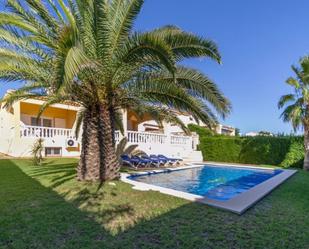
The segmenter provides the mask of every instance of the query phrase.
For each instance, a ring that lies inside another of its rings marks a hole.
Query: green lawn
[[[32,166],[30,161],[22,160],[0,160],[0,248],[75,248],[138,248],[158,248],[162,249],[167,248],[248,248],[309,249],[309,174],[301,171],[281,186],[253,208],[241,216],[199,204],[154,192],[144,192],[132,190],[129,185],[119,182],[113,182],[117,185],[106,184],[97,192],[97,185],[83,184],[75,181],[75,172],[76,160],[70,159],[50,159],[41,166]]]

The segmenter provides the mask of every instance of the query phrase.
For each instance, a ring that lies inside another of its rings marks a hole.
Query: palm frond
[[[132,30],[132,26],[134,21],[139,13],[144,2],[144,0],[130,0],[126,1],[118,0],[113,0],[110,5],[110,9],[111,9],[109,13],[111,21],[110,34],[110,38],[109,42],[111,47],[109,48],[110,52],[109,53],[113,55],[115,49],[121,47],[129,35]]]
[[[175,64],[175,60],[173,52],[170,46],[162,39],[156,36],[149,34],[144,34],[136,33],[130,37],[123,45],[123,49],[118,52],[117,56],[120,62],[128,63],[130,64],[134,64],[142,61],[147,63],[150,58],[153,62],[153,65],[156,61],[159,68],[163,66],[171,72],[175,72],[176,68]]]
[[[297,130],[301,125],[302,127],[303,121],[304,111],[300,105],[296,104],[292,104],[292,105],[287,106],[282,113],[281,116],[284,122],[291,122],[294,129],[295,130]]]
[[[171,47],[178,61],[187,58],[209,57],[209,58],[213,59],[219,63],[221,63],[221,56],[218,49],[216,44],[212,41],[208,39],[203,38],[181,30],[180,28],[172,26],[168,26],[149,32],[155,35],[162,37]]]
[[[28,4],[35,12],[46,24],[49,28],[51,28],[55,33],[59,26],[57,21],[48,11],[46,7],[47,6],[44,6],[40,0],[26,0],[26,1]]]
[[[295,87],[295,89],[299,89],[301,87],[299,81],[298,83],[297,79],[290,77],[286,80],[286,83],[290,85],[291,86]]]
[[[75,31],[76,26],[76,22],[73,15],[72,14],[69,8],[65,3],[63,0],[58,0],[59,5],[61,8],[61,9],[70,25]]]
[[[37,33],[35,32],[39,31],[30,24],[16,14],[10,13],[5,13],[1,12],[0,15],[0,24],[1,26],[5,25],[9,25],[17,27],[22,29],[23,30],[33,33]]]
[[[24,99],[34,98],[39,96],[41,94],[37,93],[33,93],[25,91],[23,91],[19,89],[19,90],[14,91],[6,94],[1,100],[0,98],[0,104],[4,103],[3,107],[7,109],[11,108],[16,101]]]
[[[166,84],[175,84],[185,90],[191,95],[195,97],[200,98],[209,102],[216,110],[223,117],[230,112],[231,106],[230,102],[228,100],[222,93],[214,82],[210,80],[207,76],[200,72],[196,70],[184,67],[178,67],[176,73],[175,71],[175,76],[170,75],[170,73],[166,71],[152,72],[148,74],[149,78],[147,80],[148,82],[155,81],[159,81]]]
[[[57,7],[54,1],[52,0],[47,0],[47,1],[55,13],[61,23],[64,24],[65,22],[65,21],[61,13]]]
[[[216,117],[214,114],[202,101],[190,95],[183,89],[179,87],[175,84],[166,84],[159,81],[157,82],[153,81],[150,85],[145,77],[140,77],[126,86],[132,96],[136,95],[136,98],[140,98],[146,102],[155,103],[159,103],[170,108],[174,108],[175,110],[184,111],[192,114],[195,119],[200,120],[206,124],[204,125],[213,126],[217,121]]]
[[[289,102],[295,101],[295,95],[293,94],[286,94],[288,95],[283,95],[279,100],[278,104],[278,108],[280,109]]]
[[[133,154],[134,150],[135,152],[138,147],[138,145],[136,144],[132,144],[134,145],[130,145],[125,148],[123,152],[123,154],[129,155]]]
[[[128,141],[126,137],[125,137],[121,139],[118,144],[116,148],[116,154],[118,158],[120,158],[124,151]]]
[[[293,65],[292,70],[297,77],[289,77],[286,81],[286,83],[294,88],[294,94],[290,94],[284,95],[279,99],[278,106],[279,109],[285,107],[280,117],[282,118],[284,122],[291,122],[292,125],[295,131],[296,130],[301,127],[306,127],[309,123],[309,113],[308,109],[309,101],[309,57],[305,57],[300,59],[299,64],[301,65],[298,67]]]
[[[124,129],[123,122],[122,113],[121,113],[118,111],[114,112],[115,115],[114,116],[115,129],[119,130],[122,135],[124,135]]]
[[[39,119],[46,109],[50,107],[51,105],[55,104],[60,103],[66,100],[66,97],[64,96],[59,95],[55,95],[53,96],[49,96],[48,100],[47,100],[40,106],[39,111],[37,115],[38,120]]]

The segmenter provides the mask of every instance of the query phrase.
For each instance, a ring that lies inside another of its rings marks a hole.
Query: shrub
[[[284,168],[291,167],[296,167],[301,168],[303,167],[304,153],[304,148],[303,137],[295,137],[291,139],[291,144],[288,152],[285,156],[284,160],[282,161],[281,166],[286,167]]]
[[[44,140],[41,138],[39,138],[34,144],[32,148],[32,150],[31,152],[33,156],[33,161],[34,165],[36,165],[37,166],[42,164],[43,158],[42,154],[44,147],[43,142],[44,144]]]
[[[200,137],[200,143],[199,148],[202,152],[204,160],[210,161],[233,162],[239,162],[239,157],[242,146],[241,147],[241,142],[242,142],[240,138],[218,137]]]
[[[195,132],[201,137],[207,136],[211,136],[215,135],[214,132],[209,129],[208,129],[204,127],[202,127],[198,125],[193,124],[189,124],[188,127],[190,131]]]
[[[200,135],[200,143],[199,148],[202,152],[204,160],[211,161],[236,163],[259,164],[278,165],[284,167],[302,167],[303,163],[304,154],[303,137],[288,136],[274,137],[267,136],[247,137],[212,136],[210,135],[209,131],[201,127],[191,125],[190,128],[191,132],[193,129]]]
[[[290,138],[284,137],[271,137],[259,136],[257,137],[250,137],[242,138],[243,142],[242,143],[242,149],[240,153],[240,162],[243,163],[256,164],[260,164],[279,165],[285,157],[289,150],[290,144],[291,143]]]

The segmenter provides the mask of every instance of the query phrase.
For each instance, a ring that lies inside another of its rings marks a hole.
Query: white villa
[[[230,136],[235,136],[236,134],[236,129],[234,127],[220,124],[219,123],[215,129],[216,133],[218,134]]]
[[[44,104],[44,100],[40,99],[20,100],[13,104],[12,108],[8,110],[1,107],[0,112],[0,153],[16,157],[30,157],[33,144],[40,138],[44,139],[45,156],[70,157],[76,157],[80,155],[81,146],[80,137],[75,140],[75,128],[76,116],[80,107],[74,103],[66,104],[56,104],[46,109],[38,121],[37,116],[40,106]],[[138,149],[150,154],[164,154],[168,156],[187,158],[193,160],[202,161],[202,153],[196,150],[199,139],[197,135],[188,136],[182,135],[182,130],[176,125],[165,123],[162,128],[150,117],[146,117],[142,120],[130,110],[123,110],[124,134],[117,131],[115,135],[117,143],[121,140],[122,136],[126,136],[129,144],[139,144]],[[183,121],[187,124],[192,123],[189,116],[182,115]]]
[[[66,157],[76,157],[80,155],[81,147],[80,136],[76,140],[75,133],[76,116],[79,109],[79,105],[73,103],[65,104],[55,104],[45,110],[40,119],[38,121],[37,116],[40,106],[44,104],[44,99],[33,99],[21,100],[14,103],[10,110],[0,107],[0,153],[15,157],[30,157],[32,147],[39,137],[44,139],[44,150],[45,156]],[[163,154],[173,157],[180,157],[188,160],[199,161],[203,160],[201,152],[196,150],[199,142],[199,137],[195,133],[190,136],[185,136],[182,130],[176,125],[168,123],[164,123],[162,127],[158,125],[156,121],[152,120],[150,116],[141,119],[133,112],[129,110],[122,110],[123,119],[124,135],[117,130],[115,136],[117,143],[121,140],[123,136],[127,137],[129,144],[137,144],[139,149],[149,154]],[[179,114],[179,118],[187,125],[191,123],[195,123],[193,118],[188,115],[183,114]]]

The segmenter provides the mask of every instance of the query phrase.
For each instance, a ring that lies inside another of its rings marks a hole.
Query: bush
[[[200,143],[199,148],[202,152],[204,160],[210,161],[233,162],[239,162],[239,157],[242,146],[241,143],[241,139],[237,138],[233,138],[233,139],[226,137],[200,137]]]
[[[271,137],[260,136],[256,137],[250,137],[242,138],[243,142],[242,143],[242,149],[240,153],[240,162],[244,163],[255,164],[261,164],[278,165],[282,162],[289,150],[290,145],[291,141],[289,137]]]
[[[188,127],[190,131],[195,132],[201,137],[207,136],[211,136],[215,135],[215,133],[209,129],[193,124],[189,124]]]
[[[42,138],[38,138],[40,139],[36,140],[32,148],[32,150],[31,152],[33,156],[33,161],[34,165],[38,166],[42,164],[43,158],[42,154],[44,147],[44,140]]]
[[[286,167],[296,167],[301,168],[303,167],[304,155],[304,148],[303,137],[296,137],[291,139],[291,144],[288,152],[285,156],[284,160],[282,161],[281,166]]]
[[[200,135],[200,143],[199,148],[202,152],[204,160],[211,161],[236,163],[257,164],[261,164],[276,165],[284,167],[302,167],[303,163],[304,154],[303,137],[284,136],[280,137],[268,137],[264,136],[250,137],[239,137],[217,136],[211,136],[207,130],[203,131],[204,128],[200,127],[190,127],[191,131],[193,129]]]

